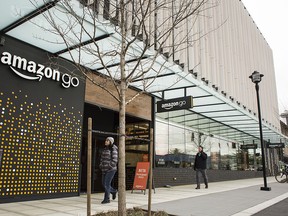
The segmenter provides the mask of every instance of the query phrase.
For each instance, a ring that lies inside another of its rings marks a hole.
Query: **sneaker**
[[[117,191],[113,193],[111,193],[112,195],[112,199],[115,200],[116,198]]]
[[[103,204],[110,203],[110,200],[104,200],[100,203]]]
[[[200,187],[196,187],[195,189],[200,189]]]

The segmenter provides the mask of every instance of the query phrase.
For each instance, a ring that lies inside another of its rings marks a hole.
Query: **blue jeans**
[[[110,193],[115,193],[118,191],[112,187],[111,184],[111,183],[116,172],[116,170],[112,170],[102,173],[102,184],[105,190],[104,200],[106,200],[104,201],[110,200]]]

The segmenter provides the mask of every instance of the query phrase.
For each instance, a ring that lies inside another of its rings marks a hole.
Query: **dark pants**
[[[106,200],[104,201],[110,200],[110,193],[115,193],[118,191],[112,187],[111,184],[111,183],[116,172],[116,170],[110,170],[110,171],[103,173],[102,174],[102,184],[105,190],[104,200]]]
[[[208,186],[208,178],[206,173],[206,169],[196,169],[196,179],[197,187],[200,187],[200,184],[199,173],[201,173],[204,180],[205,185]]]

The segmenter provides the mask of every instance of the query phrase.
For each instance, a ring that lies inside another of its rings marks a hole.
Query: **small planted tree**
[[[65,45],[65,49],[60,52],[53,53],[56,58],[64,58],[73,62],[78,71],[89,81],[101,88],[111,95],[118,104],[119,114],[119,151],[118,188],[119,192],[118,207],[118,215],[126,216],[125,159],[125,118],[126,108],[135,98],[144,93],[151,92],[154,87],[153,82],[167,72],[172,62],[180,65],[186,71],[186,75],[180,74],[177,79],[173,79],[167,88],[173,87],[180,79],[184,79],[189,73],[188,67],[180,64],[187,55],[184,51],[193,45],[205,33],[199,30],[199,26],[194,26],[198,17],[206,11],[217,5],[217,1],[201,0],[181,0],[177,1],[169,0],[58,0],[51,1],[30,0],[33,6],[38,9],[43,4],[50,8],[41,7],[44,12],[40,14],[45,22],[34,22],[36,26],[47,32],[47,37],[38,39],[51,43],[51,46]],[[131,85],[139,90],[132,94],[126,94]],[[96,74],[105,79],[94,79]]]

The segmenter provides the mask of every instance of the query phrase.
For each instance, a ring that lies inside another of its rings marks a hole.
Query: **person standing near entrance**
[[[99,166],[102,172],[102,184],[105,190],[104,198],[102,202],[101,203],[103,204],[110,203],[110,192],[112,195],[112,200],[116,199],[117,190],[112,187],[111,183],[117,170],[118,156],[118,148],[114,143],[114,138],[112,137],[107,137],[105,141],[105,146],[101,154],[100,162]]]
[[[194,169],[196,172],[196,179],[197,187],[194,189],[200,189],[200,180],[199,178],[200,172],[204,180],[205,186],[205,188],[208,188],[208,179],[206,171],[206,167],[207,155],[203,150],[203,148],[204,147],[200,146],[198,148],[198,153],[196,155],[194,165]]]

